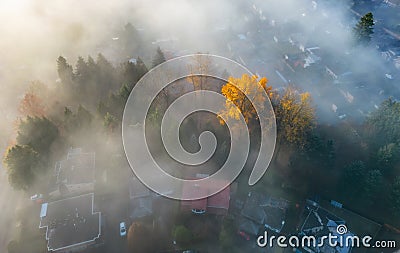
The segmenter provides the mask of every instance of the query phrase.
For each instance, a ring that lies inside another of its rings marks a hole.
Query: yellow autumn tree
[[[225,117],[239,120],[240,114],[242,114],[247,124],[253,120],[257,120],[258,116],[256,111],[251,101],[251,100],[259,104],[264,104],[266,99],[264,93],[267,93],[271,98],[272,94],[272,87],[266,85],[268,81],[266,77],[260,79],[256,76],[251,76],[247,74],[243,74],[241,78],[229,77],[227,83],[222,87],[221,92],[226,98],[225,108],[219,113],[220,119],[220,123],[224,125],[224,121],[221,119]]]
[[[288,86],[282,95],[276,95],[273,102],[277,125],[278,135],[278,143],[294,144],[301,148],[305,145],[307,134],[309,134],[315,126],[316,122],[315,117],[315,110],[312,104],[310,93],[306,92],[300,94],[293,86]]]

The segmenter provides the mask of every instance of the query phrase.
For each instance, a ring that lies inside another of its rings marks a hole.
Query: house
[[[54,252],[61,253],[82,251],[98,243],[101,235],[101,213],[94,210],[94,194],[90,193],[48,203],[43,203],[40,212],[40,222],[39,229],[46,229],[47,250],[50,252]]]
[[[95,152],[83,153],[81,148],[77,148],[75,149],[70,149],[65,160],[59,161],[55,164],[56,185],[58,189],[58,192],[56,191],[49,194],[51,195],[59,194],[64,195],[72,195],[81,194],[87,192],[93,192],[94,188],[95,174]]]
[[[252,222],[253,226],[262,227],[270,230],[277,233],[280,233],[285,223],[286,211],[289,204],[286,200],[269,196],[264,195],[256,192],[249,192],[246,202],[241,212],[242,217],[246,220]]]
[[[129,181],[129,186],[130,208],[130,212],[129,216],[131,220],[135,220],[149,216],[153,214],[153,195],[151,191],[141,182],[135,177],[132,177]]]
[[[227,185],[224,189],[217,193],[213,195],[206,198],[194,200],[185,200],[181,201],[181,210],[186,211],[190,211],[196,214],[202,214],[206,213],[218,215],[225,215],[228,213],[230,202],[230,185]],[[215,185],[201,185],[183,184],[182,193],[183,199],[191,199],[191,196],[196,196],[200,191],[201,195],[208,195],[208,192],[212,191],[213,187],[217,187],[217,185],[226,183],[222,182],[215,182]],[[200,178],[208,175],[201,175],[199,174],[195,177]]]
[[[352,232],[348,231],[339,234],[338,229],[339,226],[343,226],[347,223],[345,221],[327,210],[321,207],[317,203],[308,200],[303,215],[304,221],[301,226],[300,229],[299,237],[306,236],[315,236],[317,244],[314,246],[307,245],[302,248],[297,249],[296,248],[297,252],[312,253],[322,252],[339,253],[350,253],[352,248],[351,245],[340,245],[339,242],[340,241],[346,242],[346,237],[353,237],[354,235]],[[327,243],[320,243],[324,235],[328,237],[329,233],[337,237],[333,242],[337,242],[337,246],[333,247]]]
[[[305,62],[306,64],[305,57],[306,57],[304,53],[300,52],[301,53],[286,54],[284,55],[284,59],[285,61],[292,70],[295,71],[294,69],[301,67],[304,68]]]
[[[225,215],[229,212],[228,211],[230,203],[230,186],[227,186],[227,187],[218,193],[211,196],[207,198],[207,212],[211,214],[221,215]]]
[[[384,2],[393,7],[395,7],[400,6],[400,0],[384,0]]]
[[[306,56],[305,61],[304,68],[306,68],[312,65],[313,64],[318,63],[321,59],[321,51],[319,47],[308,47],[310,48],[306,48],[305,51]]]

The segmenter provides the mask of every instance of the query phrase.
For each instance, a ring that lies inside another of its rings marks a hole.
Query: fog
[[[15,107],[23,92],[31,80],[40,80],[50,86],[54,85],[57,78],[55,59],[60,55],[66,57],[70,64],[74,64],[78,56],[96,55],[99,51],[116,64],[123,60],[113,45],[113,38],[118,38],[118,33],[126,23],[131,22],[139,31],[142,37],[158,44],[164,50],[171,50],[176,55],[197,52],[207,52],[233,58],[241,63],[239,57],[247,64],[251,71],[267,76],[271,81],[271,85],[278,87],[285,85],[276,76],[273,65],[268,64],[268,59],[275,53],[272,46],[274,36],[283,41],[287,41],[289,37],[294,34],[309,47],[320,47],[323,51],[324,61],[345,61],[349,72],[362,74],[376,72],[386,68],[385,64],[374,46],[354,49],[351,44],[351,29],[358,19],[349,11],[350,1],[335,1],[335,5],[322,1],[295,0],[275,1],[238,1],[234,4],[230,1],[193,1],[187,0],[165,1],[105,1],[76,1],[24,0],[12,1],[1,1],[0,8],[1,31],[0,52],[0,77],[2,89],[1,100],[2,122],[8,122],[14,118]],[[305,90],[314,91],[315,86],[321,86],[315,78],[308,73],[306,79],[294,84]],[[227,42],[237,41],[236,34],[243,34],[263,39],[252,41],[248,38],[230,52],[227,48]],[[380,88],[370,88],[369,95],[379,92]],[[321,91],[314,92],[315,103],[319,104],[318,97]],[[349,91],[356,99],[364,100],[353,93],[358,91]],[[274,26],[291,24],[282,29]],[[334,103],[340,108],[340,98]],[[375,104],[379,104],[380,98],[376,98]],[[263,60],[266,65],[255,60]],[[149,64],[150,58],[144,61]],[[369,108],[362,108],[364,112]],[[153,43],[154,49],[157,44]]]
[[[383,59],[378,44],[380,39],[374,37],[369,46],[355,46],[352,37],[352,30],[359,17],[349,10],[352,5],[351,0],[333,1],[285,0],[220,1],[208,0],[201,1],[189,0],[90,0],[86,1],[72,0],[2,0],[0,6],[0,146],[3,150],[15,138],[15,120],[21,116],[18,112],[18,106],[31,81],[40,80],[53,90],[58,84],[56,58],[62,54],[74,67],[78,56],[104,54],[115,66],[131,58],[141,56],[149,68],[156,48],[160,46],[169,58],[197,52],[216,54],[230,58],[246,66],[254,73],[268,78],[270,85],[277,89],[293,84],[301,90],[311,92],[319,121],[334,125],[342,120],[338,116],[345,115],[361,122],[367,114],[378,106],[382,100],[390,96],[398,98],[400,93],[395,85],[400,76],[392,64]],[[133,55],[122,55],[115,45],[124,26],[129,22],[134,25],[147,47]],[[319,61],[302,70],[290,71],[285,62],[285,54],[276,44],[285,44],[295,55],[310,48],[318,48]],[[326,76],[327,66],[339,77],[333,80]],[[99,140],[108,138],[101,136],[93,139],[94,145],[101,145]],[[9,214],[2,214],[3,219]],[[400,46],[398,41],[393,44]]]

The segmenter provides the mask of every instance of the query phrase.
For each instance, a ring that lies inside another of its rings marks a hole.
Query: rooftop
[[[60,161],[56,163],[56,168],[57,184],[63,183],[67,185],[74,184],[92,183],[94,180],[95,158],[95,152],[90,153],[72,152],[68,152],[67,159]]]
[[[278,233],[280,232],[285,222],[286,211],[289,203],[285,200],[268,196],[254,192],[249,193],[249,194],[244,207],[241,212],[242,216],[258,224],[263,225],[267,228]]]
[[[39,228],[46,228],[46,239],[48,242],[47,247],[49,251],[55,251],[66,250],[92,243],[101,236],[101,217],[100,212],[94,212],[94,194],[92,193],[43,204],[41,212],[41,219]]]
[[[310,232],[315,228],[319,227],[323,228],[325,226],[331,221],[332,221],[338,224],[344,224],[345,222],[344,220],[336,216],[325,209],[322,208],[318,206],[312,206],[308,205],[307,204],[306,209],[307,216],[300,230],[306,233]]]
[[[329,232],[330,233],[338,237],[333,241],[337,241],[341,240],[346,241],[346,238],[350,236],[354,236],[353,232],[347,231],[343,234],[339,234],[337,231],[337,226],[346,224],[346,222],[332,213],[316,204],[313,205],[311,202],[307,202],[306,209],[304,213],[305,217],[304,223],[301,228],[301,235],[312,235],[316,237],[319,243],[323,236],[328,236]],[[310,253],[315,252],[344,253],[347,253],[351,251],[351,247],[344,245],[341,248],[339,245],[335,247],[331,247],[327,244],[325,244],[320,247],[318,244],[316,247],[309,247],[306,249],[298,249],[302,252],[306,252]]]
[[[208,198],[208,207],[221,208],[229,209],[230,195],[230,187],[228,186],[218,193],[213,195]]]
[[[207,211],[210,213],[219,214],[226,214],[229,208],[230,200],[230,187],[228,184],[224,189],[217,193],[207,198],[200,199],[194,200],[186,200],[181,202],[182,209],[198,210],[202,210]],[[221,184],[225,185],[225,182],[214,182],[214,185],[195,185],[194,187],[190,184],[183,184],[182,195],[184,199],[189,199],[194,196],[200,192],[202,192],[202,195],[208,195],[206,194],[214,188],[212,187],[217,187],[221,185]]]

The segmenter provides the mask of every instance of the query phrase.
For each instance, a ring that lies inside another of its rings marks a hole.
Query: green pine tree
[[[156,53],[156,54],[153,59],[152,62],[152,67],[154,67],[166,61],[164,54],[160,47],[158,47]]]
[[[357,24],[354,29],[354,32],[356,40],[360,43],[367,43],[371,40],[371,36],[373,33],[374,20],[373,16],[374,15],[370,12],[363,16]]]

